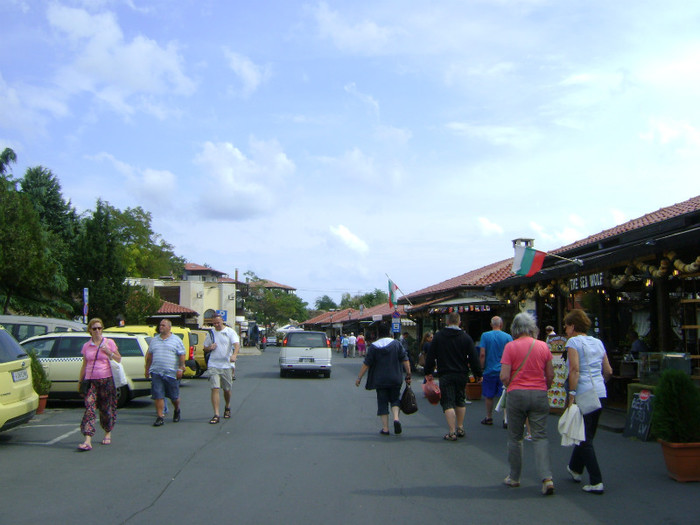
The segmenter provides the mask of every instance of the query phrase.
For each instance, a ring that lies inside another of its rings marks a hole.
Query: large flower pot
[[[659,439],[662,449],[669,476],[677,481],[681,482],[700,481],[700,443],[670,443]]]
[[[467,383],[465,390],[466,395],[467,399],[473,401],[481,399],[482,391],[482,387],[481,383]]]
[[[47,403],[48,395],[40,395],[39,398],[39,403],[38,407],[36,411],[36,414],[40,414],[44,412]]]

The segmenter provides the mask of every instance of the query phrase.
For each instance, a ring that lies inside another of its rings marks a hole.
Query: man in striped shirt
[[[157,415],[153,426],[162,426],[164,422],[165,397],[170,398],[174,408],[173,422],[180,422],[179,382],[185,369],[185,349],[182,340],[171,332],[172,325],[169,320],[165,319],[160,322],[159,328],[160,334],[151,339],[146,357],[145,368],[145,378],[151,378],[152,399],[154,399]]]

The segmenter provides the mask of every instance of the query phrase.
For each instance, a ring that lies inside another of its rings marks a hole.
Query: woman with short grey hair
[[[522,445],[525,421],[529,420],[536,463],[542,485],[542,495],[550,495],[554,493],[546,429],[549,407],[547,392],[551,385],[554,375],[551,353],[547,344],[536,339],[538,331],[535,319],[530,314],[521,313],[516,315],[511,326],[511,333],[514,340],[505,346],[501,362],[500,379],[507,388],[508,432],[508,456],[510,472],[503,482],[510,487],[519,487],[522,467]]]

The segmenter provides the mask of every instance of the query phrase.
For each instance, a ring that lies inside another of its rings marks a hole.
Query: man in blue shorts
[[[174,408],[173,422],[180,422],[179,382],[185,369],[185,349],[182,340],[171,332],[172,325],[169,320],[165,319],[160,322],[159,328],[160,334],[151,339],[145,361],[145,378],[151,378],[151,389],[156,409],[157,417],[152,426],[162,426],[164,422],[165,397],[170,398]]]
[[[502,331],[503,320],[498,316],[494,316],[491,320],[491,324],[492,330],[482,334],[479,345],[480,349],[480,362],[483,369],[482,395],[485,397],[486,417],[480,422],[485,425],[493,425],[492,413],[493,413],[494,398],[499,397],[503,389],[503,385],[500,380],[501,362],[501,358],[506,344],[512,341],[512,337],[508,334]],[[504,428],[506,425],[506,416],[504,411]]]

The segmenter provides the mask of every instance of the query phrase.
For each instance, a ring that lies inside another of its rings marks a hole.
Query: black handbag
[[[87,395],[89,388],[90,384],[90,380],[84,380],[79,382],[79,394],[83,397]]]
[[[403,413],[408,414],[412,414],[418,411],[418,408],[415,395],[409,385],[406,385],[400,400],[400,408]]]

